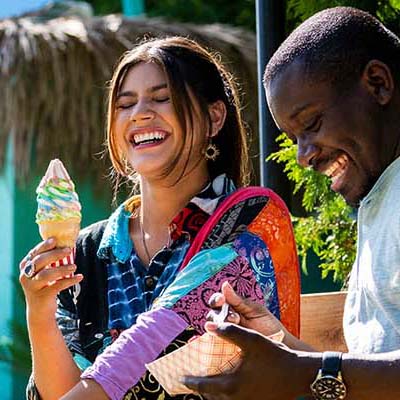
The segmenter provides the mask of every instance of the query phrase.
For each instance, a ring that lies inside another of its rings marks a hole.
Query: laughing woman
[[[44,241],[33,249],[36,274],[32,279],[20,273],[27,304],[27,318],[33,358],[33,371],[27,392],[30,399],[88,398],[165,399],[171,398],[145,368],[146,364],[184,344],[192,337],[204,333],[208,298],[226,281],[241,295],[267,305],[270,311],[283,322],[287,337],[298,334],[299,312],[299,280],[297,258],[289,215],[282,201],[271,190],[260,188],[244,188],[248,180],[248,155],[237,92],[231,77],[215,56],[193,41],[178,37],[147,41],[125,54],[115,71],[109,91],[108,126],[108,149],[117,177],[130,179],[140,187],[140,195],[127,199],[108,219],[88,227],[81,232],[77,245],[75,277],[65,277],[65,270],[52,269],[50,278],[44,267],[61,257],[54,241]],[[49,289],[49,282],[57,280],[67,289],[57,294]],[[173,396],[173,398],[202,398],[194,394]],[[20,264],[24,271],[26,257]]]

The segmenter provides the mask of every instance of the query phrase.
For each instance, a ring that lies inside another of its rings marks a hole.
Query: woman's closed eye
[[[168,96],[159,96],[154,98],[154,101],[158,103],[163,103],[168,102],[170,101],[170,97]]]
[[[128,109],[132,107],[137,103],[135,102],[129,101],[131,102],[124,102],[118,103],[116,107],[118,108],[116,109]]]

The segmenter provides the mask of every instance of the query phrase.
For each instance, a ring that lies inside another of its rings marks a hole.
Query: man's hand
[[[288,332],[278,319],[264,306],[239,296],[228,282],[224,282],[221,289],[221,293],[214,293],[209,300],[209,304],[212,309],[220,308],[224,303],[228,303],[232,309],[226,321],[233,323],[238,324],[246,328],[252,329],[266,336],[268,336],[282,330],[286,335]]]
[[[231,310],[226,320],[231,323],[238,324],[246,328],[255,330],[265,336],[273,335],[281,331],[284,333],[283,343],[287,346],[292,349],[304,351],[315,351],[312,347],[301,341],[290,333],[285,327],[265,306],[239,296],[234,290],[228,282],[224,282],[221,289],[221,293],[214,293],[209,300],[209,304],[212,309],[218,309],[225,303],[229,303]]]
[[[302,353],[296,352],[279,343],[271,341],[264,336],[254,331],[231,324],[224,324],[218,325],[209,322],[205,324],[208,332],[218,335],[239,346],[242,350],[242,361],[238,368],[232,373],[206,377],[185,377],[184,384],[193,390],[205,395],[208,399],[215,400],[252,400],[259,398],[266,400],[292,400],[299,396],[309,394],[309,385],[320,365],[321,359],[319,355],[301,357]]]
[[[209,304],[212,309],[219,309],[224,303],[228,303],[231,309],[231,310],[226,321],[252,329],[266,336],[282,331],[286,334],[288,333],[284,326],[281,323],[265,306],[243,298],[236,293],[228,282],[224,282],[221,289],[221,293],[214,293],[209,300]],[[212,310],[210,314],[214,312]]]

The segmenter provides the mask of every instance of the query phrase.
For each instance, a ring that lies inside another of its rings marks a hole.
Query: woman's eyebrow
[[[147,90],[152,93],[162,89],[164,89],[168,88],[168,87],[167,83],[164,83],[151,87]],[[117,98],[118,99],[122,97],[133,97],[137,94],[133,92],[128,90],[126,91],[125,91],[118,93]]]
[[[152,92],[159,91],[157,90],[168,88],[168,87],[167,83],[164,83],[157,85],[150,88],[149,91]]]
[[[121,92],[117,94],[117,99],[121,98],[122,97],[134,97],[134,93],[131,91],[123,91],[125,92]]]

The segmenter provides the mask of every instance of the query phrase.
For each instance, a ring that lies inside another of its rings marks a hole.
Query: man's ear
[[[364,86],[376,100],[380,105],[385,105],[389,103],[392,98],[394,90],[394,82],[392,73],[388,65],[378,60],[370,60],[365,67],[362,74],[361,81]]]
[[[217,135],[223,126],[225,122],[227,112],[226,107],[223,101],[219,100],[208,106],[209,115],[211,124],[210,125],[209,138],[213,137]]]

